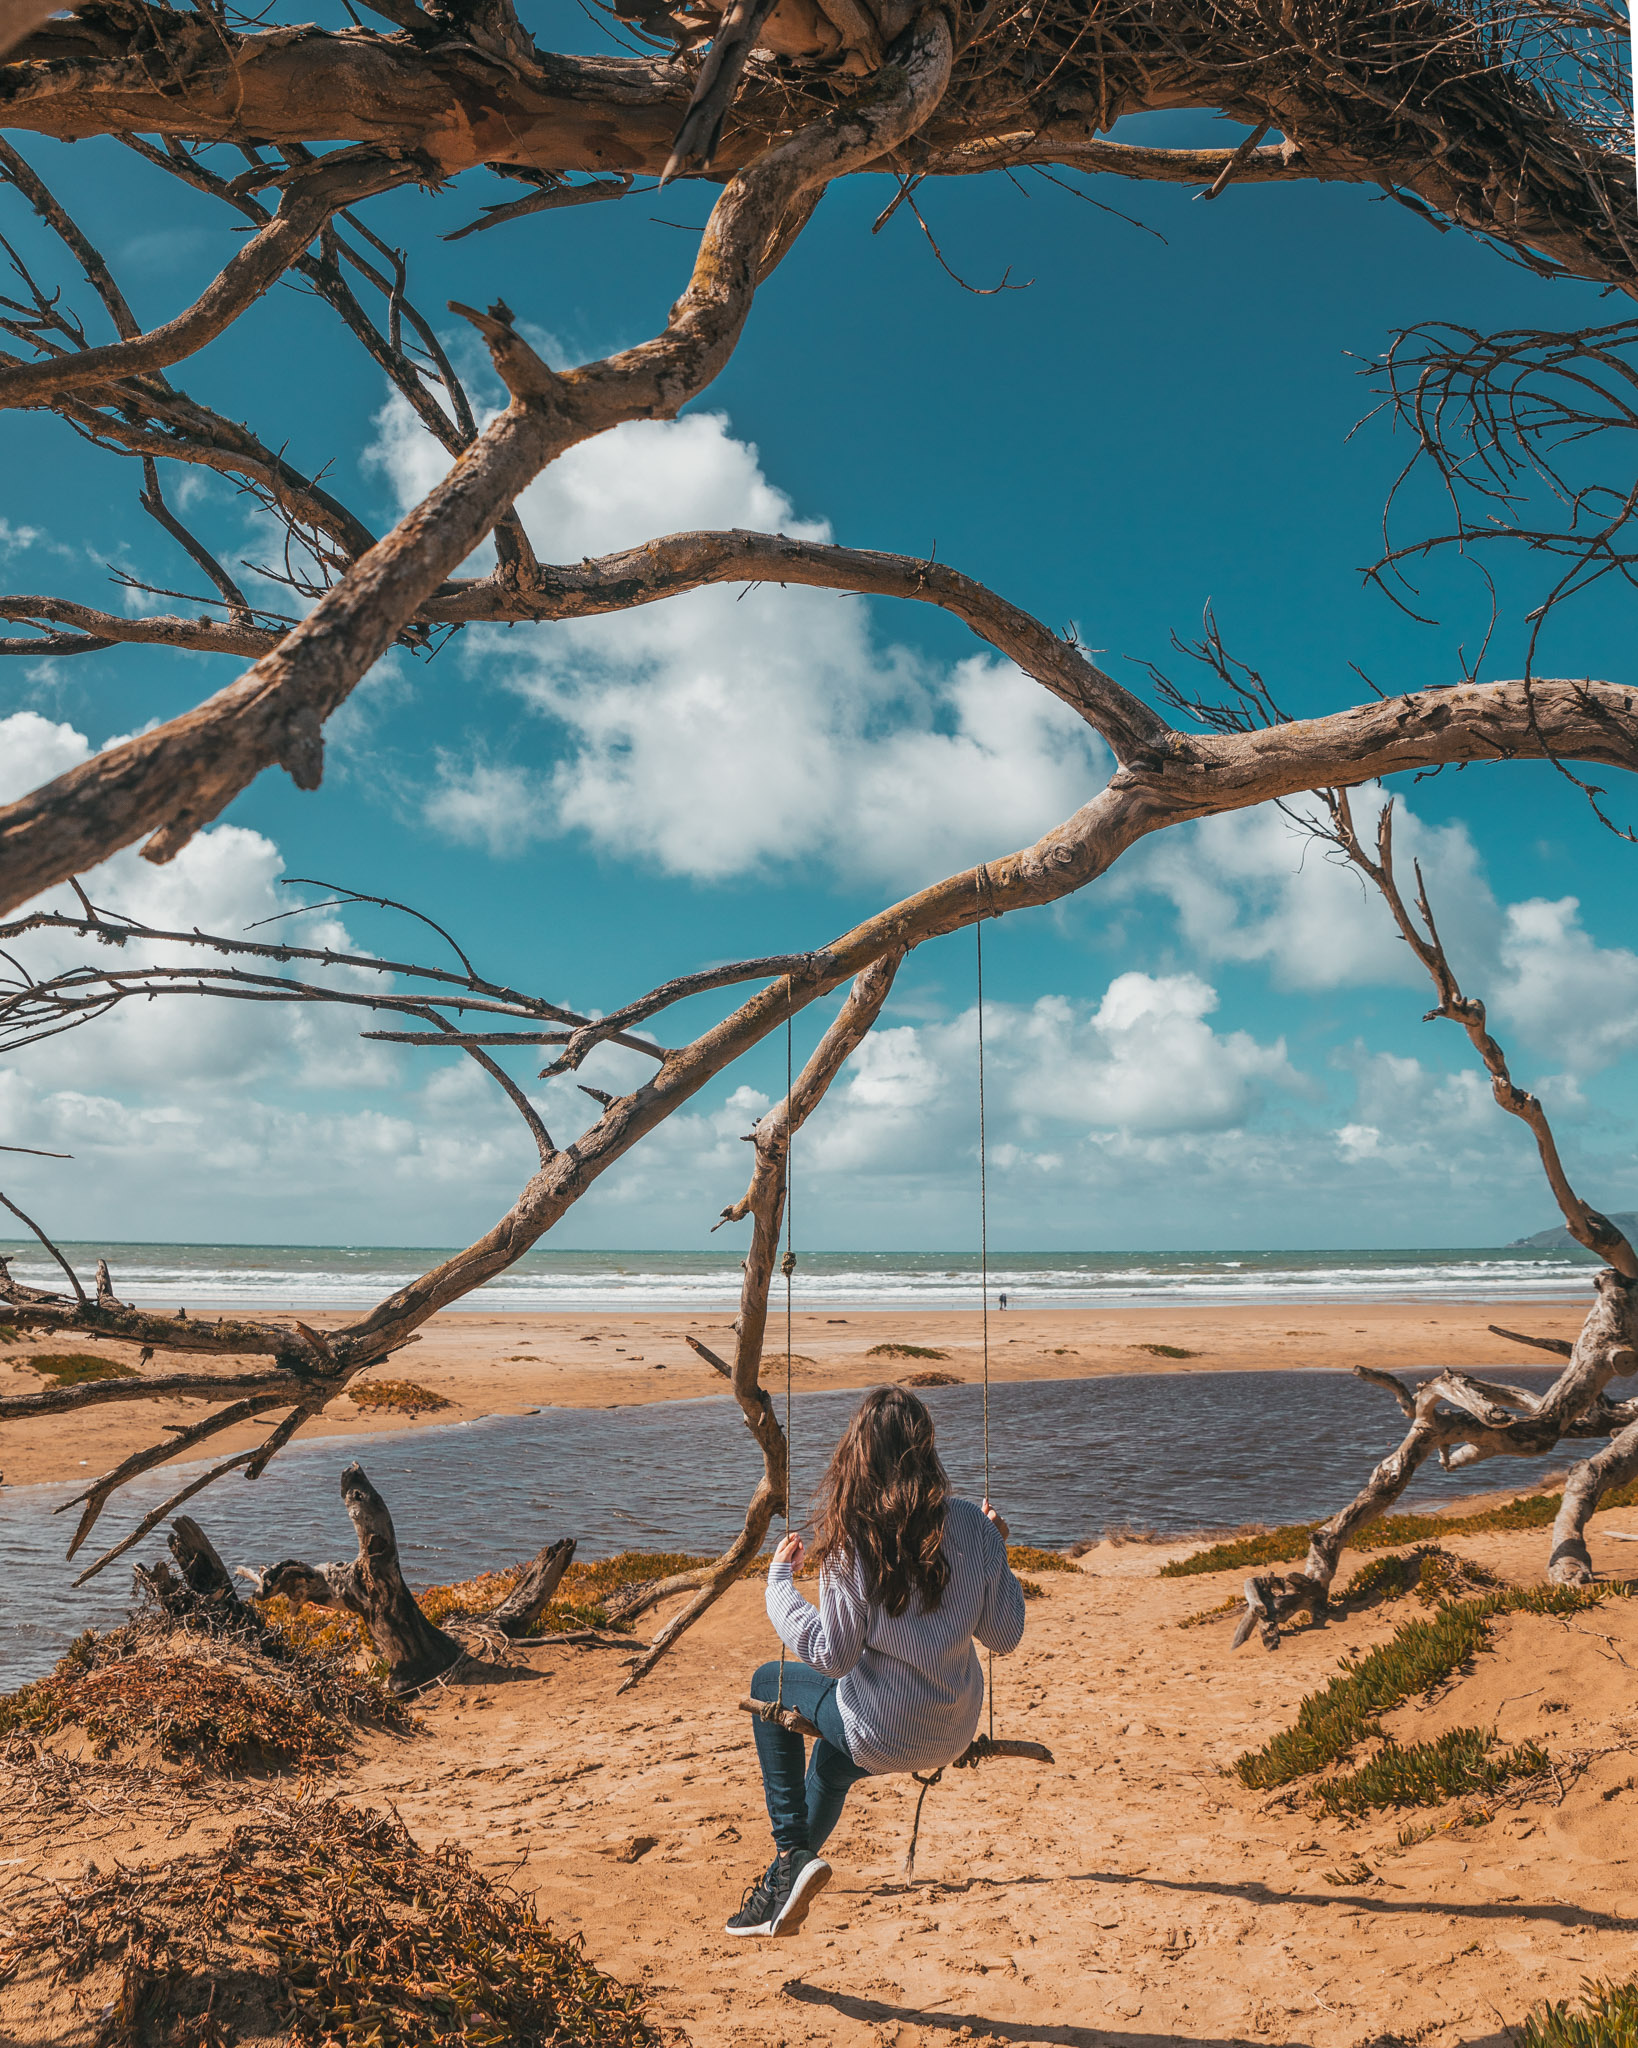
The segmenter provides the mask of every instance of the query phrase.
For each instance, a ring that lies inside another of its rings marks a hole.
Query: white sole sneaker
[[[806,1864],[800,1872],[785,1904],[772,1921],[768,1931],[775,1937],[797,1933],[806,1918],[812,1903],[828,1884],[832,1875],[832,1867],[821,1858],[815,1857]]]

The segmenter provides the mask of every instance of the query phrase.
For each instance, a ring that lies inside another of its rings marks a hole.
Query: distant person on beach
[[[1022,1591],[1007,1562],[1007,1526],[989,1505],[951,1497],[928,1410],[911,1392],[894,1385],[867,1394],[836,1447],[823,1483],[813,1556],[820,1568],[818,1608],[808,1603],[792,1582],[807,1553],[799,1535],[786,1533],[770,1564],[766,1600],[770,1620],[797,1661],[764,1663],[752,1679],[752,1697],[795,1709],[820,1731],[807,1760],[801,1734],[756,1717],[753,1730],[776,1852],[766,1872],[749,1888],[726,1930],[734,1935],[794,1934],[833,1873],[819,1853],[839,1818],[848,1788],[862,1776],[939,1769],[960,1755],[977,1732],[985,1685],[974,1642],[1006,1655],[1021,1641],[1025,1617]]]
[[[1000,1310],[1005,1311],[1007,1307],[1007,1297],[1005,1292],[1001,1292],[998,1297]]]

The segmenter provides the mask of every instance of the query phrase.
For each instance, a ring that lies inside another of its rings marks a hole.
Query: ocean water
[[[1597,1261],[1585,1253],[1519,1248],[1456,1249],[993,1254],[989,1265],[990,1298],[1003,1291],[1015,1307],[1061,1308],[1139,1302],[1195,1304],[1525,1299],[1586,1296]],[[441,1248],[165,1245],[133,1243],[62,1247],[87,1279],[100,1255],[108,1258],[119,1295],[142,1306],[193,1311],[357,1309],[367,1307],[449,1255]],[[737,1250],[699,1252],[534,1251],[456,1306],[473,1310],[620,1312],[729,1309],[736,1304],[741,1276]],[[979,1262],[972,1254],[802,1253],[795,1278],[795,1303],[806,1310],[955,1309],[978,1305]],[[62,1286],[62,1275],[35,1243],[0,1243],[18,1278],[36,1287]]]
[[[520,1560],[565,1533],[588,1559],[631,1548],[719,1553],[737,1532],[762,1463],[731,1399],[719,1397],[606,1410],[552,1410],[384,1437],[333,1438],[289,1447],[253,1485],[230,1473],[187,1505],[232,1569],[297,1555],[313,1563],[353,1557],[356,1545],[339,1494],[339,1473],[356,1456],[389,1503],[411,1586],[445,1583]],[[991,1391],[991,1490],[1017,1541],[1058,1547],[1122,1524],[1168,1535],[1253,1521],[1276,1523],[1324,1517],[1354,1495],[1373,1465],[1399,1441],[1406,1426],[1393,1400],[1343,1371],[1314,1369],[997,1384]],[[164,1555],[161,1529],[79,1591],[71,1586],[76,1573],[204,1467],[176,1464],[132,1484],[111,1505],[76,1563],[63,1557],[74,1516],[55,1512],[84,1482],[0,1490],[0,1690],[47,1672],[79,1629],[121,1620],[130,1603],[130,1563]],[[972,1498],[983,1493],[982,1389],[968,1385],[924,1390],[953,1485]],[[859,1395],[839,1391],[796,1396],[790,1428],[796,1500],[808,1498]],[[1450,1473],[1425,1465],[1403,1499],[1411,1506],[1537,1483],[1547,1465],[1506,1458]],[[1511,1366],[1508,1377],[1535,1389],[1549,1384],[1553,1369]]]

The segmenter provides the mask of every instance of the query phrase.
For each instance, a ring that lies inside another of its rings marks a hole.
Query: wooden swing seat
[[[1055,1755],[1044,1745],[1036,1742],[994,1738],[980,1733],[947,1768],[966,1769],[992,1759],[1020,1759],[1055,1765]],[[746,1698],[739,1702],[740,1708],[766,1722],[774,1723],[805,1737],[818,1738],[821,1732],[796,1709],[780,1707],[776,1702]]]

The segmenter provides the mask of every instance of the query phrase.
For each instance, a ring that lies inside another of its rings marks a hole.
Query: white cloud
[[[1333,856],[1272,803],[1169,830],[1135,851],[1111,876],[1109,893],[1120,899],[1153,892],[1171,898],[1185,942],[1206,960],[1266,963],[1278,987],[1305,990],[1417,981],[1424,973],[1400,938],[1379,893],[1355,869]],[[1401,801],[1395,805],[1395,861],[1402,878],[1409,880],[1414,860],[1422,864],[1443,934],[1459,972],[1493,959],[1500,915],[1464,825],[1428,826]],[[1366,836],[1374,832],[1375,794],[1354,793],[1355,822]],[[1318,799],[1299,798],[1292,807],[1320,816]]]
[[[946,669],[873,639],[868,606],[854,598],[802,588],[707,589],[615,615],[529,631],[469,635],[468,659],[540,714],[558,752],[554,766],[532,769],[477,748],[442,755],[423,813],[435,828],[502,854],[572,831],[617,856],[649,860],[667,871],[710,881],[815,857],[844,876],[909,884],[1026,843],[1087,801],[1108,776],[1108,753],[1083,721],[1009,664],[977,654]],[[828,540],[827,524],[799,519],[789,499],[764,477],[754,445],[734,439],[721,415],[695,413],[673,422],[633,422],[569,452],[524,493],[518,509],[540,554],[555,561],[600,554],[680,529],[741,527]],[[406,505],[430,489],[448,460],[400,404],[381,414],[377,456]]]
[[[8,559],[12,554],[28,550],[44,540],[43,530],[32,526],[15,524],[4,517],[0,517],[0,560]]]
[[[1553,1050],[1572,1074],[1591,1074],[1638,1049],[1638,955],[1627,949],[1599,947],[1581,925],[1578,899],[1567,897],[1556,901],[1534,898],[1508,906],[1499,954],[1506,978],[1499,986],[1492,1006],[1538,1048]]]
[[[0,719],[0,804],[9,804],[87,759],[92,751],[87,737],[68,724],[54,721],[32,711],[20,711]]]

